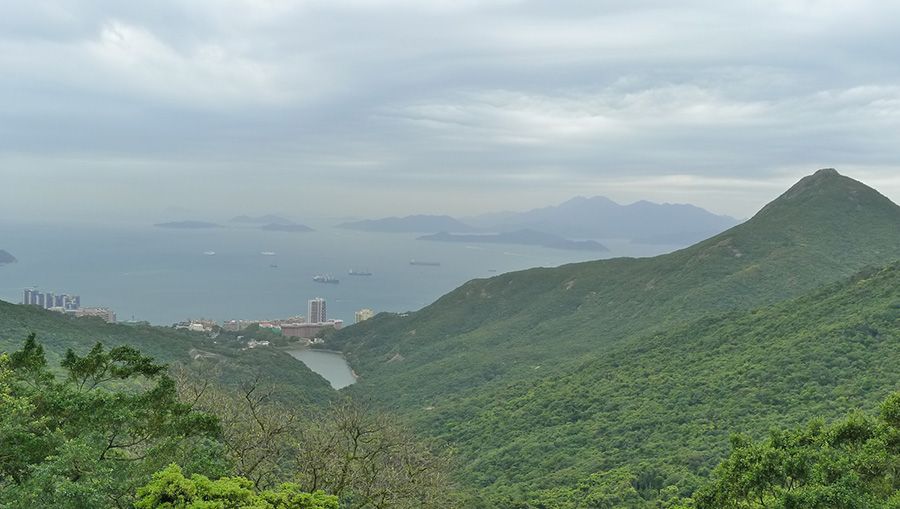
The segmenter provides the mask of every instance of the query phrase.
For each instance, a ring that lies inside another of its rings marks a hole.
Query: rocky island
[[[0,249],[0,266],[12,263],[16,263],[17,259],[7,251]]]

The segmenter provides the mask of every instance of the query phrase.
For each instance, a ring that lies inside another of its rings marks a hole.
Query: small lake
[[[310,369],[329,381],[335,389],[340,389],[355,383],[356,379],[353,375],[352,371],[343,356],[339,353],[317,350],[306,348],[286,350],[286,352],[303,363]]]

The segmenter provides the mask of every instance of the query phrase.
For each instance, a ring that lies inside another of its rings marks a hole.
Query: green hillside
[[[771,427],[788,428],[820,416],[834,419],[853,409],[871,410],[900,384],[900,262],[881,270],[867,269],[848,279],[787,302],[700,319],[667,331],[641,337],[598,358],[578,364],[569,372],[508,385],[503,392],[448,399],[420,420],[426,431],[457,447],[464,461],[461,471],[466,485],[480,488],[494,506],[506,495],[527,500],[574,497],[570,487],[591,484],[590,475],[605,479],[625,477],[634,486],[647,474],[655,481],[645,486],[648,499],[673,484],[682,496],[690,494],[728,453],[730,433],[743,433],[756,438],[765,435]]]
[[[679,364],[690,375],[664,393],[675,390],[673,401],[652,403],[645,395],[661,390],[651,376],[683,353],[667,352],[647,338],[669,337],[707,322],[690,322],[707,314],[732,311],[783,301],[850,275],[868,265],[885,265],[900,257],[900,208],[872,189],[831,169],[806,177],[744,224],[683,250],[649,259],[614,259],[518,272],[469,282],[420,311],[406,315],[385,314],[332,335],[328,347],[343,349],[362,378],[351,392],[386,403],[416,421],[426,434],[442,437],[460,449],[461,478],[497,505],[503,499],[533,499],[588,479],[591,473],[614,470],[613,477],[625,475],[618,469],[646,462],[647,490],[668,483],[687,494],[724,453],[731,423],[740,423],[757,432],[784,419],[792,423],[820,410],[839,412],[862,401],[859,397],[843,400],[826,390],[820,404],[798,415],[791,406],[797,402],[775,390],[771,400],[737,400],[736,407],[768,409],[744,423],[736,415],[711,413],[700,420],[690,413],[673,422],[669,413],[702,397],[708,410],[722,412],[718,398],[730,390],[702,394],[695,387],[733,379],[741,365],[711,365],[712,373]],[[655,424],[681,427],[683,442],[676,447],[657,436]],[[679,341],[698,359],[717,359],[686,331]],[[886,383],[870,396],[873,403],[890,389]],[[824,348],[820,363],[841,350]],[[628,362],[646,363],[627,371]],[[750,389],[738,393],[763,397]],[[630,394],[628,399],[612,398],[619,393]],[[769,367],[760,359],[753,366]],[[687,400],[681,391],[691,388]]]
[[[612,346],[628,341],[630,337],[711,313],[781,301],[853,273],[866,265],[883,265],[900,257],[900,208],[872,189],[832,170],[822,170],[805,178],[747,222],[686,249],[653,258],[621,258],[516,272],[468,282],[420,311],[404,316],[384,314],[334,335],[328,347],[343,350],[364,380],[353,389],[361,392],[373,387],[397,408],[416,409],[433,405],[443,395],[502,390],[506,383],[560,370],[579,358],[596,356]]]
[[[294,403],[324,405],[334,400],[337,394],[326,380],[289,355],[274,348],[258,348],[242,351],[233,340],[224,335],[217,340],[208,339],[203,334],[163,327],[147,326],[135,327],[106,323],[98,318],[77,318],[31,306],[18,305],[0,301],[0,353],[18,350],[29,333],[35,332],[40,342],[44,345],[50,366],[56,366],[69,347],[80,354],[89,351],[98,341],[108,348],[128,344],[161,363],[178,363],[191,364],[191,349],[214,354],[205,362],[214,362],[222,369],[221,381],[227,384],[237,384],[244,378],[260,373],[266,379],[282,388],[281,397]]]

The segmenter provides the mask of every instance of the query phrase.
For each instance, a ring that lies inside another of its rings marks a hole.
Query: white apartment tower
[[[326,303],[325,299],[317,297],[317,298],[308,301],[308,310],[307,319],[308,323],[322,323],[326,322]]]

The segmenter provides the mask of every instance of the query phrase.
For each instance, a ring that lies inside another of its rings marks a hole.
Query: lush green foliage
[[[129,505],[136,488],[147,481],[152,473],[173,460],[195,471],[223,473],[224,469],[215,439],[219,432],[217,417],[195,411],[177,399],[174,381],[163,373],[164,369],[130,347],[120,346],[106,353],[99,343],[86,357],[79,357],[69,349],[62,364],[67,374],[66,381],[60,381],[48,370],[43,348],[31,334],[22,349],[0,359],[0,504],[19,507],[121,507]]]
[[[624,478],[639,496],[634,502],[618,501],[617,506],[640,505],[651,499],[675,502],[693,492],[726,453],[730,428],[756,432],[818,415],[837,415],[855,406],[868,407],[900,384],[889,363],[898,357],[895,311],[896,266],[867,284],[862,276],[810,297],[778,306],[708,318],[702,315],[782,301],[850,274],[867,264],[891,262],[900,252],[900,208],[870,188],[828,170],[804,179],[744,224],[684,250],[651,259],[614,259],[503,275],[467,283],[425,309],[407,316],[384,314],[331,335],[327,347],[343,349],[362,378],[350,391],[377,399],[416,421],[421,431],[459,448],[461,481],[474,488],[486,505],[514,506],[533,503],[562,507],[585,492],[617,492]]]
[[[772,427],[791,426],[818,416],[837,417],[854,408],[870,408],[900,385],[900,374],[895,367],[900,361],[900,264],[865,273],[786,303],[708,318],[648,336],[577,365],[569,372],[508,385],[503,392],[437,399],[433,410],[415,413],[424,431],[455,445],[464,461],[460,473],[466,485],[475,486],[495,506],[510,498],[509,507],[554,496],[564,499],[576,496],[578,487],[602,479],[632,478],[632,487],[646,499],[672,499],[671,486],[679,497],[689,496],[727,452],[730,432],[742,431],[758,437]]]
[[[377,397],[406,412],[431,406],[443,395],[495,392],[499,398],[507,384],[571,371],[583,356],[591,357],[657,329],[667,328],[707,314],[782,301],[847,276],[865,266],[890,264],[900,252],[900,208],[873,190],[853,180],[825,171],[805,179],[746,223],[689,248],[655,258],[602,260],[547,269],[534,269],[468,282],[428,307],[408,315],[383,314],[332,335],[327,347],[342,350],[363,380],[351,390]]]
[[[142,326],[133,327],[106,323],[98,318],[77,318],[31,306],[16,305],[0,301],[0,352],[18,349],[23,338],[32,332],[38,332],[51,370],[62,373],[58,366],[68,348],[80,352],[87,351],[99,342],[109,348],[128,345],[153,358],[155,363],[212,363],[218,366],[218,382],[224,385],[239,386],[248,373],[259,374],[266,380],[280,383],[284,389],[278,395],[284,402],[296,405],[311,404],[326,407],[339,396],[326,380],[286,353],[273,348],[240,349],[241,344],[236,339],[238,334],[222,333],[214,338],[202,333],[164,327]],[[271,339],[272,333],[259,331],[259,339]],[[247,337],[257,337],[251,332]]]
[[[31,334],[21,350],[0,357],[0,507],[131,507],[139,495],[138,507],[247,507],[270,508],[338,507],[380,508],[449,507],[454,499],[444,471],[444,462],[386,415],[344,401],[327,411],[314,406],[285,406],[260,376],[244,380],[238,388],[218,385],[218,365],[201,362],[172,369],[178,381],[169,376],[166,369],[127,345],[107,351],[99,343],[83,357],[70,350],[61,358],[62,377],[49,370],[43,347]],[[204,475],[238,474],[214,481]],[[193,476],[184,478],[180,467],[186,468]],[[169,469],[149,478],[168,464]]]
[[[277,491],[265,491],[258,493],[252,490],[252,482],[240,477],[223,478],[213,481],[202,475],[195,474],[186,479],[177,465],[171,465],[163,471],[154,475],[152,482],[138,490],[139,501],[133,506],[137,509],[339,509],[337,496],[327,495],[321,491],[310,493],[302,491],[297,485],[285,484]]]
[[[842,421],[826,427],[821,420],[814,420],[806,427],[789,431],[773,430],[766,441],[754,442],[739,434],[732,437],[732,454],[715,470],[714,481],[697,492],[694,498],[698,509],[764,508],[829,509],[835,508],[858,509],[900,508],[900,422],[900,393],[894,393],[882,405],[878,421],[859,413],[854,413]]]

